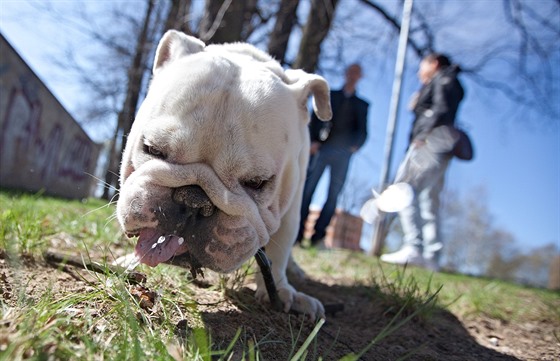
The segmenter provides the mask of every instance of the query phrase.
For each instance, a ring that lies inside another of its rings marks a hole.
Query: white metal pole
[[[392,160],[394,135],[397,122],[401,91],[402,79],[404,69],[412,9],[413,0],[405,0],[403,8],[403,14],[400,32],[392,93],[386,135],[386,140],[384,154],[384,161],[382,165],[379,187],[379,194],[384,190],[388,182],[390,165]],[[374,235],[372,241],[372,248],[370,253],[374,255],[379,256],[381,252],[386,234],[385,225],[386,218],[380,214],[375,223]]]

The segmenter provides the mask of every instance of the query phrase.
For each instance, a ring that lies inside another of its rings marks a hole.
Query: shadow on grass
[[[212,298],[208,298],[205,305],[197,301],[198,314],[210,336],[213,350],[226,350],[235,339],[233,360],[241,359],[268,360],[290,360],[301,347],[315,326],[302,317],[273,311],[256,303],[252,289],[242,287],[236,290],[226,290],[227,302],[223,302],[220,292],[211,291]],[[422,302],[414,304],[399,314],[404,301],[375,287],[330,285],[311,280],[301,283],[293,282],[296,289],[318,298],[325,304],[344,304],[344,310],[330,316],[306,349],[306,360],[338,360],[349,354],[360,354],[396,317],[397,323],[415,312],[415,307],[421,307]],[[420,313],[390,335],[372,346],[360,359],[365,360],[518,360],[478,344],[454,315],[444,309],[429,305],[427,310]],[[36,297],[46,292],[53,292],[53,299],[65,300],[66,295],[87,294],[86,284],[72,277],[74,271],[70,267],[58,268],[48,267],[44,262],[23,257],[18,267],[0,261],[0,288],[6,304],[16,307],[20,286]],[[190,310],[182,303],[180,314],[186,315]],[[200,287],[194,293],[204,294],[205,289]],[[258,348],[258,357],[246,357],[257,353],[253,350]],[[173,302],[182,297],[175,294]],[[133,304],[130,309],[138,310]]]
[[[398,321],[414,311],[414,305],[397,315],[403,305],[397,300],[373,287],[355,286],[326,285],[312,280],[293,284],[299,290],[318,298],[325,304],[344,304],[344,310],[328,316],[327,320],[307,350],[307,360],[337,360],[349,354],[359,354],[396,316]],[[416,360],[518,360],[517,358],[503,354],[478,344],[454,315],[448,311],[439,307],[430,305],[430,312],[421,312],[393,333],[372,346],[359,360],[397,360],[401,359]],[[257,304],[250,289],[244,288],[237,291],[227,291],[227,297],[242,311],[222,310],[202,312],[201,316],[210,331],[215,346],[223,347],[230,342],[238,330],[243,331],[237,346],[237,355],[243,352],[241,348],[250,340],[257,344],[262,360],[289,360],[304,341],[315,325],[301,317],[271,311]]]

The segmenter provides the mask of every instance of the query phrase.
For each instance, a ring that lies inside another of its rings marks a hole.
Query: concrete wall
[[[90,196],[95,183],[93,177],[101,146],[93,142],[83,130],[21,58],[0,33],[0,186],[35,191],[43,190],[48,194],[71,198],[80,198]]]

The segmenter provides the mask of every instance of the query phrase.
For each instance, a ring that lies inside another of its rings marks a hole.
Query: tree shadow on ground
[[[297,289],[318,298],[325,304],[344,304],[343,310],[327,317],[326,322],[308,348],[307,360],[337,360],[348,354],[359,354],[393,319],[401,307],[397,300],[373,287],[330,285],[311,280],[293,284]],[[303,343],[313,329],[314,325],[302,317],[269,310],[257,304],[253,296],[253,291],[247,288],[242,288],[236,291],[231,290],[227,291],[227,298],[235,307],[217,310],[210,308],[203,310],[201,315],[212,336],[212,341],[217,348],[225,349],[239,329],[242,334],[235,348],[236,356],[247,350],[248,340],[252,340],[257,346],[262,360],[289,360]],[[517,358],[503,354],[478,344],[461,323],[451,312],[439,307],[434,306],[428,315],[416,316],[393,333],[372,346],[359,360],[396,360],[404,357],[408,360],[444,360],[448,361],[483,360],[518,360]],[[400,320],[407,316],[405,312],[398,316]]]

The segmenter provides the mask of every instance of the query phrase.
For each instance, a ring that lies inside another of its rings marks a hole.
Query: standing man
[[[380,256],[382,261],[395,264],[413,264],[437,271],[439,267],[438,262],[442,247],[439,232],[439,195],[443,188],[445,172],[452,157],[452,150],[456,141],[451,132],[459,105],[464,95],[464,90],[456,76],[460,70],[458,66],[452,65],[448,57],[438,53],[431,53],[421,60],[418,72],[418,78],[423,85],[411,105],[415,117],[412,127],[407,154],[398,171],[395,182],[407,182],[412,188],[414,195],[412,203],[400,212],[399,216],[404,234],[403,246],[397,252]]]
[[[311,139],[310,158],[306,180],[304,188],[299,232],[296,241],[300,243],[303,238],[305,223],[309,213],[309,206],[318,183],[327,166],[330,167],[330,180],[327,199],[317,220],[311,240],[311,245],[316,246],[325,236],[327,227],[335,211],[338,196],[343,187],[347,174],[351,157],[365,142],[367,135],[367,115],[369,103],[356,96],[356,86],[362,75],[361,65],[352,64],[346,70],[344,87],[340,90],[330,92],[333,117],[330,122],[322,122],[313,113],[310,125],[310,135]]]

